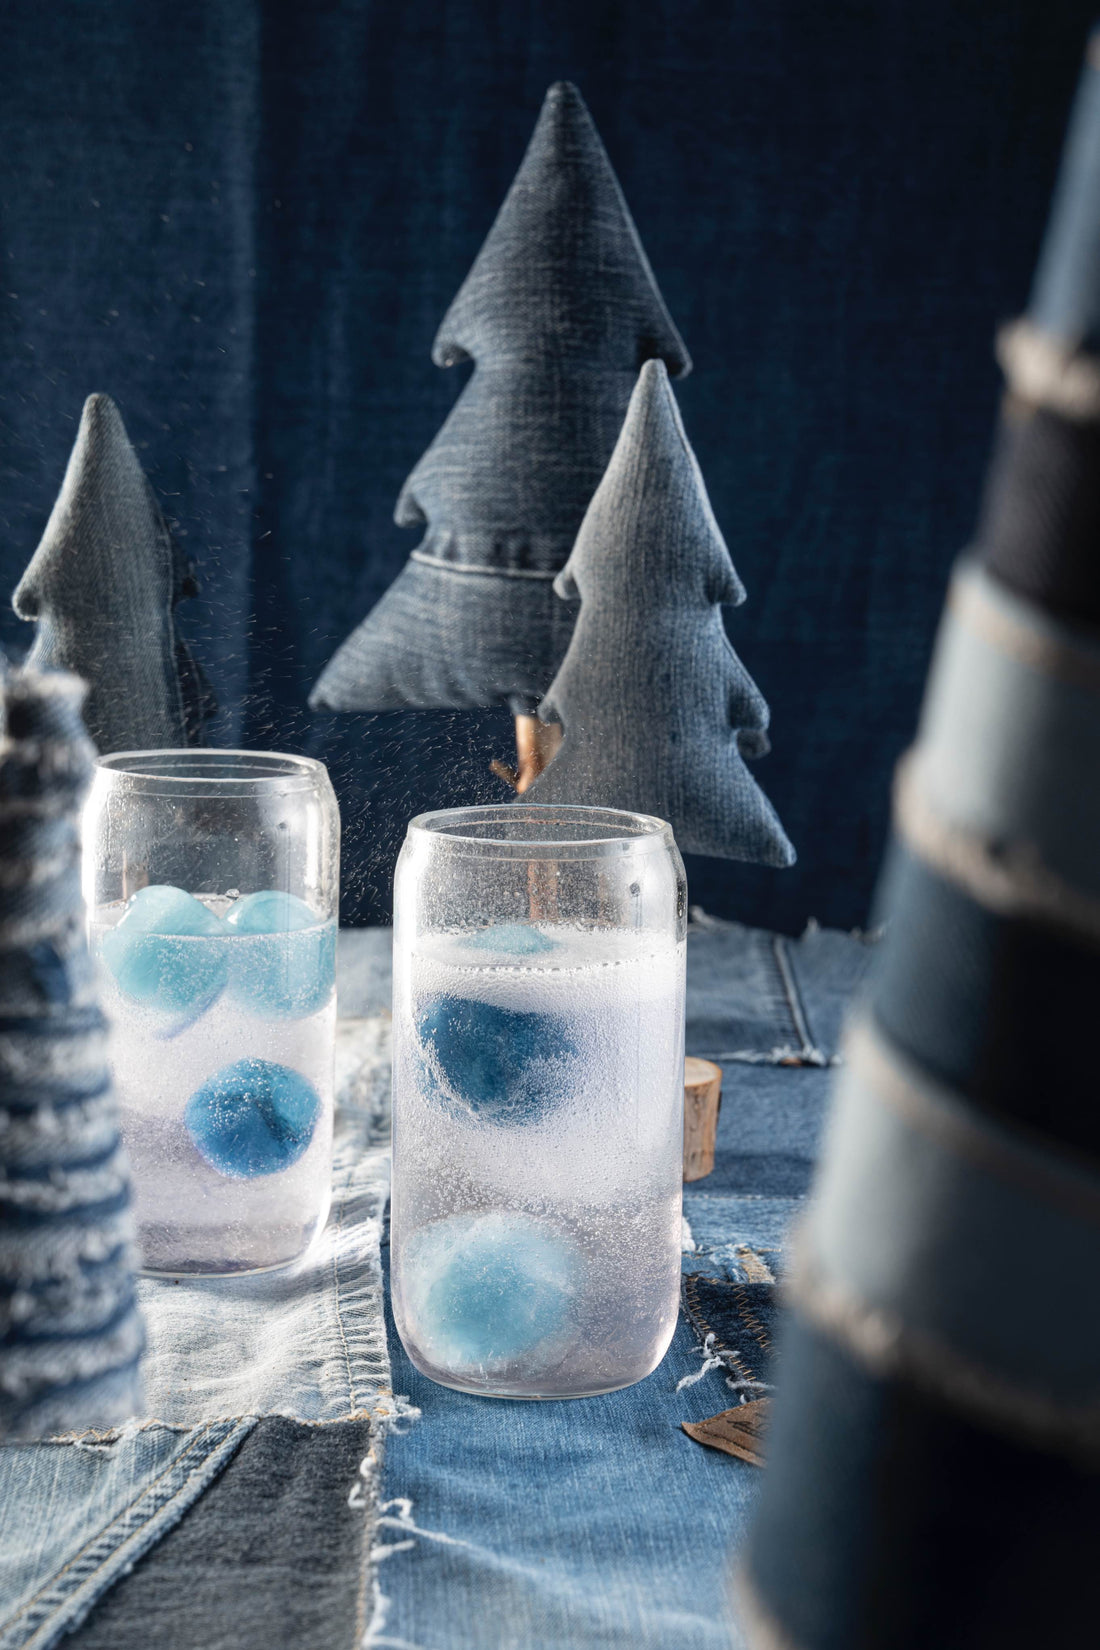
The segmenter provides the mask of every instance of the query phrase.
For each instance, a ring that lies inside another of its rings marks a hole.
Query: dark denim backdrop
[[[55,0],[2,0],[0,33],[0,586],[13,588],[45,522],[87,392],[109,391],[206,579],[205,601],[180,612],[227,709],[218,737],[304,748],[330,761],[345,810],[348,918],[386,919],[393,854],[410,811],[504,794],[486,764],[510,749],[506,712],[309,717],[305,695],[331,651],[394,577],[415,540],[390,520],[398,489],[457,396],[462,372],[433,368],[428,347],[511,179],[550,80],[577,80],[608,146],[667,302],[697,365],[679,391],[685,421],[750,601],[729,617],[736,648],[773,707],[773,753],[756,770],[801,854],[794,870],[770,871],[713,861],[691,865],[693,899],[746,920],[797,930],[809,915],[843,926],[863,920],[884,834],[890,766],[910,736],[949,563],[972,527],[998,387],[989,347],[996,323],[1022,308],[1093,0],[337,0]],[[30,632],[5,614],[0,639],[22,647]]]

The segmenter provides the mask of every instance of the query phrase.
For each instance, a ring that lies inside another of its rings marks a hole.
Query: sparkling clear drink
[[[569,1396],[613,1390],[650,1374],[671,1341],[679,1300],[682,1151],[684,942],[677,932],[526,921],[397,941],[394,994],[394,1189],[392,1209],[393,1304],[401,1338],[417,1366],[440,1383],[508,1396]]]
[[[327,1218],[331,1167],[336,926],[290,895],[270,890],[244,897],[194,897],[180,888],[154,887],[97,910],[91,932],[103,982],[103,1006],[111,1022],[111,1058],[124,1140],[129,1153],[138,1226],[146,1270],[167,1273],[224,1273],[281,1266],[301,1254]]]

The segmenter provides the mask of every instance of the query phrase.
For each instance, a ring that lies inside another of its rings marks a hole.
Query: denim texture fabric
[[[766,1473],[747,1545],[756,1592],[771,1604],[770,1619],[754,1622],[753,1646],[810,1645],[832,1650],[1002,1650],[1006,1646],[1072,1647],[1090,1641],[1100,1607],[1095,1469],[980,1426],[911,1381],[874,1373],[831,1335],[794,1316],[788,1320],[777,1351],[779,1393],[774,1402]],[[1040,1339],[1048,1322],[1043,1300],[1020,1296],[1015,1313],[1022,1335]],[[798,1370],[800,1403],[783,1402],[786,1380]],[[782,1638],[774,1628],[774,1600],[781,1604]]]
[[[1100,1124],[1095,1105],[1095,1056],[1082,1028],[1089,1026],[1100,994],[1100,958],[1094,945],[1016,916],[993,911],[899,844],[890,856],[883,896],[906,915],[907,945],[885,947],[873,1002],[874,1021],[903,1054],[987,1113],[1100,1159]]]
[[[399,1407],[390,1391],[382,1307],[379,1239],[388,1188],[389,936],[387,931],[362,932],[338,956],[337,1118],[333,1208],[327,1228],[308,1256],[285,1272],[225,1279],[139,1279],[138,1293],[149,1332],[144,1401],[138,1420],[107,1430],[73,1432],[62,1439],[0,1449],[0,1647],[46,1650],[184,1514],[227,1465],[258,1419],[283,1417],[286,1431],[266,1429],[247,1470],[255,1487],[258,1458],[279,1452],[275,1438],[285,1438],[287,1457],[273,1474],[271,1494],[255,1498],[282,1528],[285,1551],[293,1511],[321,1474],[346,1542],[369,1540],[376,1498],[357,1477],[361,1460],[381,1452],[383,1434]],[[364,1594],[359,1559],[351,1575],[333,1583],[333,1609],[360,1610]],[[210,1519],[210,1566],[224,1561],[230,1540],[216,1507]],[[270,1618],[250,1595],[241,1593],[241,1635]],[[339,1521],[357,1482],[357,1517],[346,1527]],[[166,1561],[164,1597],[179,1581],[174,1560]],[[125,1631],[140,1643],[145,1603]],[[330,1445],[313,1445],[307,1435],[318,1429],[335,1435]],[[197,1622],[217,1589],[196,1598]],[[332,1527],[323,1521],[311,1532],[317,1544]],[[317,1545],[311,1550],[319,1577],[326,1567]],[[308,1542],[311,1530],[298,1526],[297,1539]],[[125,1417],[137,1408],[130,1390]],[[122,1631],[113,1613],[109,1632]],[[308,1600],[294,1606],[308,1617]]]
[[[1100,728],[1094,707],[1100,682],[1100,644],[1094,631],[1056,619],[1016,595],[982,567],[968,560],[955,572],[912,762],[915,785],[938,817],[991,843],[1042,842],[1046,869],[1090,898],[1100,900],[1100,863],[1094,847],[1100,839]],[[1020,744],[1027,745],[1028,761],[1019,760]]]
[[[670,821],[681,850],[783,867],[792,863],[795,854],[769,801],[746,769],[744,759],[767,752],[768,706],[726,637],[720,604],[739,605],[745,594],[711,509],[663,363],[651,360],[641,370],[612,459],[585,515],[574,549],[554,588],[565,598],[580,597],[582,604],[568,652],[540,707],[541,719],[561,721],[565,733],[558,755],[524,795],[531,802],[601,805],[653,814]]]
[[[175,747],[198,742],[204,717],[213,711],[206,682],[186,643],[176,636],[172,610],[183,597],[198,594],[192,568],[175,545],[113,401],[99,393],[87,397],[66,475],[41,541],[15,592],[16,613],[37,625],[28,661],[32,666],[70,669],[89,685],[83,714],[90,737],[100,752]]]
[[[1029,319],[1040,333],[1060,341],[1067,351],[1100,353],[1100,225],[1094,205],[1100,193],[1100,34],[1094,32],[1089,41],[1084,67],[1065,142],[1060,174],[1029,304]]]
[[[130,1212],[130,1186],[107,1063],[106,1030],[87,946],[81,889],[79,814],[94,756],[80,720],[83,685],[67,673],[18,670],[3,683],[4,740],[0,746],[0,1386],[0,1439],[37,1437],[74,1426],[105,1426],[129,1418],[139,1403],[138,1363],[144,1340],[132,1276],[137,1258]]]
[[[177,1524],[165,1532],[141,1563],[105,1594],[82,1626],[64,1641],[67,1650],[270,1650],[358,1650],[365,1630],[366,1577],[372,1528],[361,1503],[348,1501],[358,1465],[371,1446],[371,1423],[362,1421],[317,1428],[272,1415],[256,1421],[227,1466]]]
[[[508,703],[515,712],[533,712],[567,644],[570,609],[554,610],[547,584],[562,566],[617,439],[638,366],[649,357],[661,357],[676,374],[690,370],[690,360],[667,312],[606,153],[577,88],[562,82],[550,88],[522,165],[478,257],[437,332],[432,359],[442,368],[473,360],[476,370],[440,432],[402,488],[396,511],[397,524],[427,529],[407,568],[326,668],[310,699],[314,707],[344,710],[469,707]],[[479,574],[457,583],[456,569]]]
[[[676,1390],[704,1367],[703,1337],[682,1317],[669,1354],[655,1373],[637,1386],[605,1397],[566,1404],[523,1404],[469,1397],[437,1387],[412,1368],[391,1330],[394,1386],[421,1410],[421,1417],[387,1441],[374,1618],[365,1643],[380,1650],[484,1650],[487,1645],[539,1646],[539,1650],[725,1650],[744,1641],[729,1608],[728,1572],[759,1491],[759,1469],[701,1447],[680,1432],[680,1422],[700,1420],[738,1401],[725,1382],[739,1377],[723,1366]],[[855,936],[815,930],[796,943],[696,914],[688,936],[687,1045],[689,1053],[724,1053],[724,1093],[713,1176],[684,1188],[684,1273],[722,1282],[743,1282],[745,1247],[773,1255],[784,1245],[811,1172],[843,1005],[864,976],[874,949]],[[791,1040],[815,1050],[815,1061],[792,1065]]]
[[[849,1040],[813,1196],[787,1278],[792,1317],[782,1345],[768,1473],[743,1583],[756,1645],[814,1650],[913,1650],[931,1643],[985,1650],[1077,1644],[1095,1635],[1098,1589],[1088,1553],[1100,1537],[1100,1339],[1084,1301],[1100,1260],[1100,1151],[1090,1033],[1097,988],[1096,763],[1100,701],[1094,619],[1095,574],[1082,578],[1082,527],[1096,507],[1096,476],[1080,472],[1069,510],[1059,444],[1020,442],[998,454],[973,567],[959,573],[915,752],[903,763],[895,793],[896,846],[881,895],[890,920],[879,969]],[[1094,292],[1100,234],[1100,38],[1094,35],[1032,312],[1005,359],[1010,393],[1003,420],[1026,427],[1044,412],[1100,430],[1100,355],[1075,352],[1090,327],[1058,340],[1072,302]],[[1005,1520],[1005,1498],[1028,1508],[1026,1541]],[[1001,564],[1012,565],[1011,587],[998,589]],[[1005,522],[1016,537],[1006,558]]]
[[[6,1650],[48,1650],[82,1619],[91,1607],[177,1521],[227,1463],[255,1423],[242,1416],[186,1429],[154,1424],[0,1449],[0,1646]]]
[[[971,534],[998,386],[988,341],[1024,303],[1093,0],[1010,0],[994,22],[987,0],[925,0],[919,5],[582,0],[503,8],[497,0],[343,0],[339,7],[239,0],[146,1],[13,0],[0,73],[5,278],[0,294],[0,585],[13,589],[44,529],[87,392],[110,392],[178,540],[200,562],[203,594],[176,611],[223,704],[212,742],[300,748],[330,765],[346,823],[344,921],[388,922],[392,867],[410,814],[506,796],[486,768],[512,744],[507,710],[307,715],[306,696],[338,646],[394,583],[419,535],[393,525],[394,500],[461,393],[468,368],[434,371],[429,346],[512,181],[548,85],[575,81],[596,121],[674,319],[698,364],[676,392],[713,504],[751,598],[736,618],[735,647],[771,706],[774,750],[760,777],[801,857],[788,872],[699,857],[687,865],[693,901],[725,916],[798,935],[811,915],[836,928],[864,924],[886,830],[890,770],[911,736],[950,563]],[[32,632],[0,604],[0,642],[19,651]]]
[[[478,1650],[497,1642],[559,1650],[583,1646],[724,1647],[740,1641],[727,1609],[727,1564],[758,1490],[756,1469],[701,1449],[678,1429],[736,1401],[717,1368],[676,1392],[677,1383],[703,1368],[701,1338],[684,1319],[666,1363],[641,1386],[585,1403],[526,1405],[465,1398],[425,1382],[407,1362],[391,1330],[392,1378],[362,1355],[358,1421],[344,1385],[326,1375],[331,1330],[311,1311],[308,1333],[287,1337],[287,1308],[269,1312],[266,1347],[274,1378],[265,1387],[250,1364],[248,1327],[234,1331],[229,1310],[247,1280],[207,1286],[202,1308],[212,1321],[201,1349],[186,1345],[201,1308],[170,1303],[185,1286],[143,1281],[151,1321],[153,1399],[177,1419],[0,1454],[0,1505],[19,1528],[53,1506],[47,1552],[18,1539],[5,1544],[0,1650],[31,1643],[23,1606],[36,1595],[35,1650],[44,1650],[100,1600],[73,1642],[123,1648],[148,1642],[152,1623],[163,1650],[258,1646],[304,1650],[415,1644],[423,1650]],[[772,1257],[773,1270],[810,1174],[843,1003],[863,977],[873,950],[857,938],[815,929],[797,943],[694,914],[688,940],[688,1050],[728,1054],[715,1174],[685,1191],[684,1271],[712,1280],[742,1282],[746,1246]],[[354,1121],[372,1185],[388,1113],[389,931],[344,933],[339,958],[341,1113]],[[352,1336],[376,1313],[377,1226],[359,1232],[361,1292],[335,1249],[339,1282],[314,1274],[313,1291],[341,1304],[334,1319]],[[214,1410],[252,1399],[252,1413],[211,1423]],[[231,1343],[221,1373],[209,1343],[224,1334]],[[815,1054],[793,1065],[792,1039]],[[368,1555],[375,1573],[364,1591]]]

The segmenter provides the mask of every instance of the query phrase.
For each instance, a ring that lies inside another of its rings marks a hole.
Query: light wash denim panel
[[[387,1440],[373,1616],[366,1643],[373,1650],[484,1650],[488,1645],[561,1650],[725,1650],[744,1642],[728,1603],[730,1563],[740,1547],[762,1478],[759,1469],[698,1446],[679,1429],[739,1402],[726,1367],[710,1366],[687,1318],[681,1318],[671,1349],[654,1375],[626,1391],[576,1403],[523,1404],[476,1398],[443,1390],[416,1373],[391,1332],[394,1385],[421,1411],[421,1418]],[[683,1269],[707,1277],[742,1282],[745,1249],[774,1250],[784,1246],[812,1173],[844,1005],[862,982],[875,949],[859,937],[813,929],[798,942],[694,914],[688,937],[687,1051],[723,1059],[724,1089],[714,1173],[684,1190]]]
[[[0,1527],[0,1650],[53,1645],[131,1565],[172,1527],[224,1468],[258,1419],[279,1415],[296,1427],[348,1427],[341,1505],[355,1486],[358,1463],[372,1453],[381,1460],[382,1435],[400,1407],[392,1397],[383,1319],[379,1239],[388,1190],[388,1151],[379,1139],[388,1124],[388,933],[382,931],[337,964],[340,1004],[357,1012],[340,1020],[337,1040],[338,1114],[332,1212],[326,1229],[307,1257],[283,1272],[224,1279],[139,1279],[138,1294],[148,1331],[144,1410],[132,1424],[28,1446],[0,1449],[0,1508],[10,1524]],[[360,1499],[360,1519],[373,1517],[374,1498]]]
[[[691,362],[663,302],[614,172],[579,92],[561,82],[550,88],[524,160],[474,265],[439,328],[432,357],[440,367],[473,360],[476,369],[444,425],[405,483],[395,513],[399,525],[426,527],[424,539],[394,586],[336,654],[310,696],[314,708],[354,710],[510,705],[517,713],[534,711],[564,651],[573,612],[555,606],[548,583],[562,566],[615,445],[638,369],[644,360],[659,356],[674,375],[688,372]],[[482,576],[460,584],[446,569],[477,569]]]
[[[796,857],[774,810],[744,764],[767,750],[768,706],[727,640],[720,604],[737,604],[745,597],[708,499],[663,363],[651,360],[641,371],[615,452],[585,516],[574,549],[554,588],[564,597],[583,601],[568,652],[541,705],[540,716],[563,723],[565,736],[558,754],[525,795],[524,801],[589,804],[636,810],[669,820],[682,851],[786,867]]]
[[[359,1650],[366,1628],[369,1591],[366,1580],[374,1529],[355,1490],[359,1462],[368,1457],[372,1444],[372,1422],[361,1420],[314,1428],[276,1415],[258,1419],[222,1472],[211,1481],[183,1519],[166,1531],[140,1562],[103,1595],[82,1625],[63,1641],[64,1650],[336,1650]]]
[[[174,542],[112,399],[97,393],[87,398],[64,480],[41,541],[16,590],[13,601],[20,616],[37,624],[28,664],[72,670],[89,684],[83,718],[95,746],[102,752],[148,748],[175,748],[200,741],[202,721],[215,709],[209,687],[188,647],[176,634],[172,611],[180,600],[198,593],[192,567]]]
[[[79,812],[95,756],[81,723],[82,683],[67,673],[18,670],[4,684],[5,739],[0,750],[0,1401],[0,1439],[36,1438],[74,1425],[105,1426],[131,1417],[139,1403],[138,1363],[144,1336],[135,1303],[133,1234],[128,1174],[107,1063],[106,1024],[100,1010],[86,940],[80,882]]]

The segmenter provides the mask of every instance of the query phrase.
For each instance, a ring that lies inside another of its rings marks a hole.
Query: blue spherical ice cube
[[[230,990],[232,997],[252,1014],[265,1018],[301,1018],[319,1011],[329,1000],[335,985],[336,924],[322,921],[305,901],[280,890],[263,890],[238,899],[225,918],[231,931],[242,939],[232,947]]]
[[[186,891],[171,886],[152,885],[134,892],[117,924],[101,935],[100,952],[122,995],[135,1004],[189,1025],[219,997],[226,983],[228,969],[225,940],[226,929],[218,915]]]
[[[307,1151],[322,1109],[317,1091],[300,1073],[287,1066],[249,1056],[217,1072],[189,1097],[184,1113],[184,1124],[198,1152],[210,1165],[228,1178],[243,1179],[278,1173],[294,1163]]]
[[[514,922],[497,924],[484,928],[464,938],[464,945],[469,948],[501,955],[521,957],[541,955],[559,948],[560,942],[549,937],[537,927],[527,923]]]
[[[489,1373],[535,1351],[542,1360],[567,1351],[577,1332],[572,1307],[579,1290],[582,1262],[577,1246],[545,1222],[523,1213],[493,1212],[488,1214],[451,1216],[422,1226],[402,1246],[400,1261],[401,1286],[412,1335],[423,1354],[441,1370]]]
[[[563,1098],[568,1066],[580,1053],[563,1017],[549,1012],[512,1010],[482,1000],[448,994],[430,999],[417,1016],[417,1032],[430,1085],[440,1100],[463,1108],[480,1120],[509,1126],[536,1122]]]

